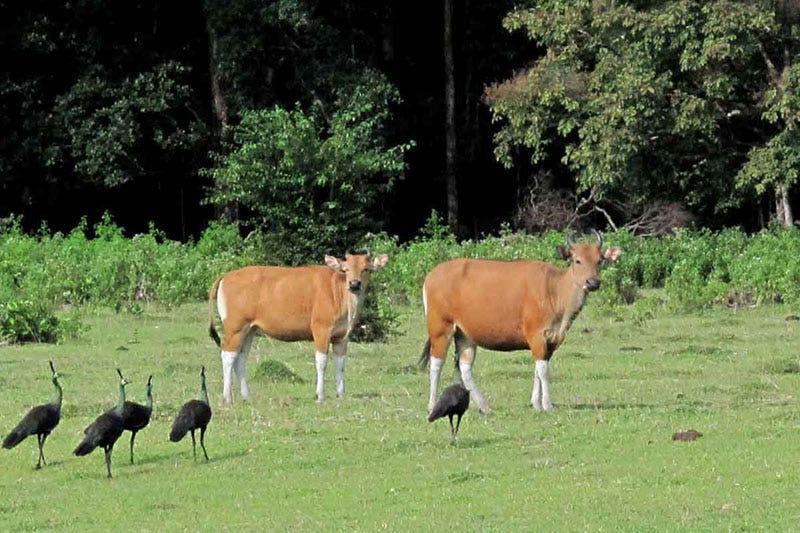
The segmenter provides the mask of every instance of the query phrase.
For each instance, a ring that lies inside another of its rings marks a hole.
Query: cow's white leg
[[[233,367],[236,378],[239,384],[240,392],[243,400],[249,400],[249,388],[246,382],[246,359],[252,344],[255,334],[252,328],[246,335],[242,342],[239,352],[237,354]]]
[[[333,342],[333,351],[335,366],[335,379],[337,395],[339,398],[344,397],[345,393],[344,374],[347,346],[347,340]]]
[[[472,374],[472,363],[460,359],[459,366],[463,385],[470,391],[471,399],[477,404],[478,408],[481,413],[486,413],[490,411],[488,404],[478,388]]]
[[[322,402],[324,399],[324,372],[327,360],[327,353],[317,351],[315,354],[315,361],[317,374],[316,393],[317,402]]]
[[[436,403],[439,378],[444,360],[437,357],[431,356],[429,361],[430,371],[430,388],[428,408],[428,412],[431,412]]]
[[[222,351],[221,356],[223,380],[223,395],[225,403],[232,403],[231,387],[232,377],[232,372],[235,360],[236,360],[237,352],[233,351]]]
[[[537,360],[535,364],[536,368],[536,374],[540,382],[541,392],[541,408],[547,411],[553,410],[553,406],[550,400],[549,389],[549,362],[545,360]]]
[[[538,375],[536,368],[534,366],[533,379],[533,386],[531,398],[531,407],[536,410],[542,410],[541,387],[541,381]]]

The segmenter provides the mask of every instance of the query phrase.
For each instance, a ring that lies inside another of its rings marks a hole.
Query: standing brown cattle
[[[316,393],[318,402],[324,399],[323,381],[329,344],[332,344],[336,371],[337,396],[344,396],[344,369],[348,337],[355,324],[364,296],[370,272],[381,268],[388,262],[388,256],[383,254],[373,259],[369,254],[348,255],[342,260],[332,256],[325,256],[326,265],[297,267],[251,266],[226,273],[213,282],[209,294],[210,336],[222,349],[223,395],[226,402],[231,403],[231,371],[235,371],[243,400],[248,398],[249,390],[245,380],[246,357],[255,335],[261,333],[282,341],[314,340],[317,376]],[[214,326],[214,302],[221,320],[224,337],[222,344]]]
[[[477,387],[472,375],[476,346],[502,351],[530,348],[535,365],[531,403],[534,409],[551,410],[548,374],[549,358],[562,342],[568,329],[584,303],[586,294],[599,288],[598,269],[602,262],[617,260],[621,252],[619,248],[601,249],[603,238],[595,231],[597,244],[576,243],[568,236],[566,247],[558,246],[558,253],[570,263],[563,270],[544,262],[527,260],[503,261],[456,259],[438,265],[427,275],[423,288],[423,299],[429,338],[421,359],[422,364],[430,360],[430,390],[428,410],[432,409],[436,400],[439,376],[450,340],[454,338],[460,377],[481,412],[489,412],[489,406]]]

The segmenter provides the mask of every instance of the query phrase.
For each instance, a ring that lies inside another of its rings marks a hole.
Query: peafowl
[[[134,442],[137,432],[146,427],[149,423],[152,411],[153,404],[152,391],[152,375],[150,375],[146,385],[146,401],[145,405],[129,401],[124,401],[123,416],[123,423],[124,429],[131,432],[130,445],[130,464],[134,463],[133,455]]]
[[[469,392],[461,383],[457,383],[446,388],[432,410],[428,418],[429,422],[445,416],[449,417],[451,432],[451,444],[455,444],[457,434],[461,419],[468,407],[469,403]],[[453,415],[457,416],[457,424],[453,427]]]
[[[54,368],[53,361],[49,361],[52,374],[52,382],[56,389],[55,399],[50,403],[33,407],[23,418],[20,422],[8,435],[2,443],[3,448],[10,449],[14,447],[30,435],[37,434],[39,457],[36,469],[40,469],[42,464],[47,464],[43,452],[43,447],[46,439],[59,422],[63,393],[58,380],[58,375]]]
[[[103,447],[105,454],[105,460],[109,479],[112,477],[110,464],[111,454],[114,445],[121,435],[124,429],[123,415],[125,400],[125,386],[130,382],[117,370],[120,377],[119,388],[119,399],[116,408],[99,415],[92,424],[85,429],[85,435],[83,441],[77,446],[73,452],[76,456],[83,456],[88,454],[98,447]]]
[[[212,415],[212,411],[209,405],[205,376],[205,368],[202,366],[200,377],[201,387],[200,400],[192,399],[187,402],[183,405],[174,422],[169,437],[172,442],[178,442],[184,437],[187,432],[191,432],[194,459],[196,460],[196,451],[195,430],[200,428],[200,443],[206,460],[209,460],[204,444],[204,433]]]

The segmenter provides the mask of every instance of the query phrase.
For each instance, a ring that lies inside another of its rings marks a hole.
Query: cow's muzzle
[[[362,287],[362,282],[359,280],[352,280],[348,283],[348,287],[351,292],[356,293],[360,291]]]
[[[585,289],[588,291],[594,291],[600,288],[601,283],[599,279],[595,278],[591,278],[586,281],[585,285]]]

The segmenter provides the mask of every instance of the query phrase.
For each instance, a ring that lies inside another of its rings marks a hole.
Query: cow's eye
[[[580,259],[575,259],[575,263],[577,264],[581,264],[582,263]]]

